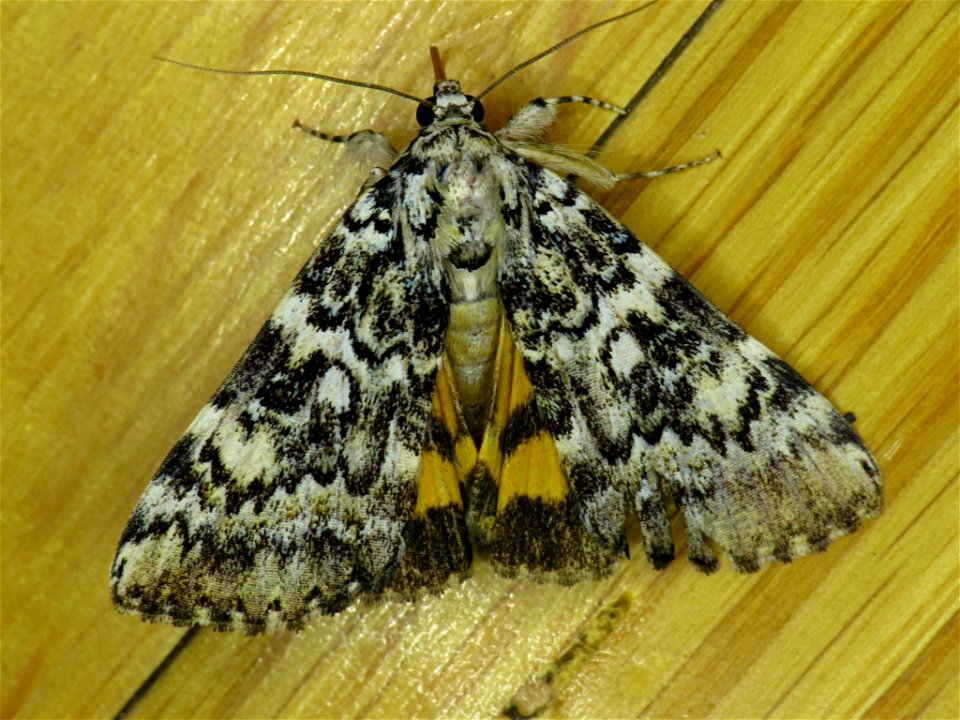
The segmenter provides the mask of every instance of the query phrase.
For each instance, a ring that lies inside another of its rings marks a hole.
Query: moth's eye
[[[482,122],[484,115],[484,108],[479,100],[475,100],[473,96],[467,96],[467,100],[473,100],[473,106],[471,114],[473,119],[477,122]]]
[[[422,127],[429,125],[434,121],[435,117],[432,107],[422,104],[417,107],[416,119],[419,125]],[[436,97],[435,96],[428,97],[426,102],[435,103]]]

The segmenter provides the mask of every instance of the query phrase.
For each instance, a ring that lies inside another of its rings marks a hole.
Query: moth
[[[358,197],[312,256],[245,354],[168,455],[142,495],[120,539],[110,574],[116,607],[151,620],[256,632],[300,628],[312,615],[337,612],[357,600],[436,593],[468,575],[474,549],[483,551],[500,574],[563,583],[604,576],[629,555],[624,523],[631,512],[639,520],[645,554],[656,569],[674,558],[670,505],[682,517],[689,560],[702,571],[714,571],[719,548],[740,572],[820,550],[881,510],[881,481],[876,462],[846,420],[789,366],[740,328],[565,176],[573,174],[605,187],[631,175],[617,175],[585,155],[540,140],[565,102],[619,109],[581,96],[535,99],[493,133],[483,125],[480,98],[512,74],[583,34],[648,6],[589,27],[512,70],[474,98],[444,76],[436,52],[437,83],[427,100],[387,88],[295,71],[216,71],[249,74],[300,74],[381,89],[416,101],[420,132],[402,153],[373,130],[342,137],[307,131],[362,151],[373,168]]]

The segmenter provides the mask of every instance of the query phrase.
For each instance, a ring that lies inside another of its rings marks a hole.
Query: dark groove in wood
[[[620,126],[659,83],[680,57],[685,50],[700,33],[706,24],[723,4],[726,0],[713,0],[664,58],[643,85],[625,106],[626,114],[618,115],[596,141],[589,155],[594,158],[613,134]]]
[[[121,720],[129,714],[163,674],[173,663],[179,655],[190,643],[200,630],[199,626],[193,625],[180,639],[138,688],[134,691],[120,710],[113,716],[113,720]]]

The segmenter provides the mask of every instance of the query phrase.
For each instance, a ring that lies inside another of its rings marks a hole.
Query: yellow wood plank
[[[724,569],[705,578],[681,558],[658,574],[638,555],[610,580],[562,588],[502,580],[482,562],[464,586],[420,603],[359,607],[313,623],[303,634],[253,638],[199,631],[130,708],[131,716],[382,717],[495,715],[555,661],[600,610],[627,592],[633,603],[548,707],[551,716],[874,716],[957,717],[957,703],[958,97],[957,3],[724,3],[606,144],[600,157],[617,170],[660,167],[723,150],[724,160],[695,171],[593,194],[732,316],[801,371],[844,410],[850,410],[885,471],[887,508],[881,517],[821,555],[745,577]],[[107,569],[122,525],[157,464],[245,348],[297,270],[363,181],[338,151],[288,128],[294,118],[338,132],[374,126],[402,145],[415,130],[411,103],[379,93],[290,79],[225,78],[152,62],[153,53],[229,68],[298,67],[429,92],[429,44],[441,46],[449,75],[475,89],[569,33],[632,6],[615,3],[387,3],[296,4],[2,3],[2,550],[2,717],[89,717],[115,714],[159,666],[185,632],[116,615],[108,602]],[[492,128],[533,96],[583,93],[626,104],[707,6],[704,2],[664,3],[567,47],[496,89],[485,102]],[[612,120],[590,108],[565,108],[553,137],[586,148]]]

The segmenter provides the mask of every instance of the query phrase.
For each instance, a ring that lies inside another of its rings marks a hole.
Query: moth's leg
[[[617,105],[604,101],[588,97],[576,95],[568,96],[550,98],[543,98],[537,99],[549,105],[557,105],[569,103],[578,103],[585,104],[604,109],[609,110],[621,115],[626,113],[625,109]]]
[[[554,98],[538,98],[519,109],[496,134],[499,140],[522,156],[558,172],[577,175],[601,187],[609,188],[622,180],[648,179],[700,166],[721,157],[719,150],[709,156],[690,162],[658,170],[627,173],[614,173],[592,158],[562,147],[543,143],[536,139],[555,121],[557,111],[555,106],[567,103],[582,103],[621,114],[626,114],[624,109],[610,103],[582,96],[566,96]]]
[[[349,153],[369,174],[365,186],[371,185],[382,177],[397,157],[398,152],[390,143],[385,136],[372,130],[362,130],[346,135],[332,135],[304,125],[299,120],[295,120],[293,126],[313,136],[330,142],[346,144]]]
[[[700,166],[722,157],[721,152],[718,150],[708,156],[693,161],[662,169],[651,171],[646,171],[627,173],[617,173],[615,176],[617,181],[623,180],[644,179],[654,178]]]
[[[528,140],[536,138],[553,124],[557,114],[556,105],[568,103],[581,103],[622,114],[626,113],[624,109],[610,103],[582,96],[565,96],[553,98],[538,98],[525,105],[516,111],[502,128],[495,135],[502,140]]]

